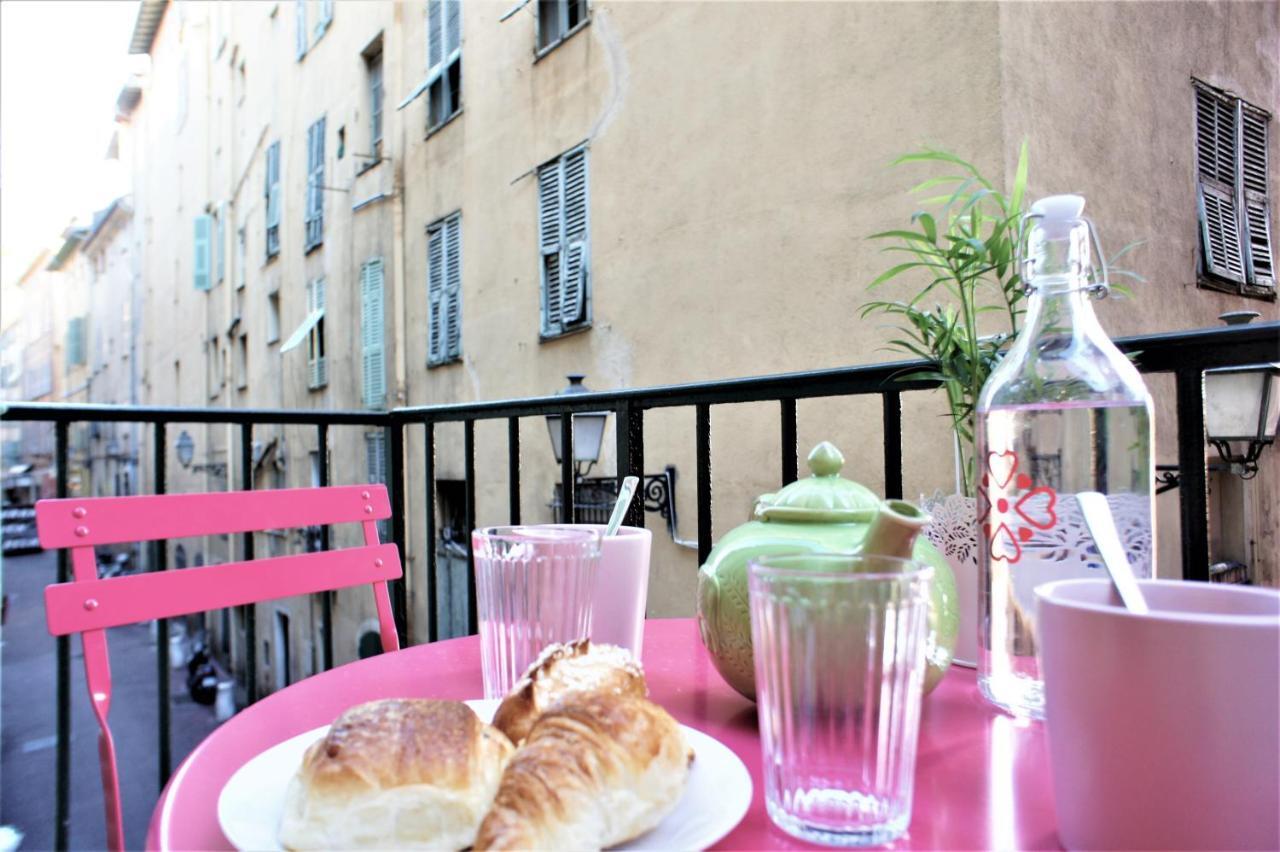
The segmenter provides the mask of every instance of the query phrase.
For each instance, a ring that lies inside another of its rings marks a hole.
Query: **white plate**
[[[683,725],[686,740],[696,753],[686,788],[676,807],[657,827],[621,848],[639,850],[682,850],[706,848],[729,833],[743,818],[752,800],[752,782],[746,767],[730,749],[712,737]],[[223,833],[240,850],[281,850],[276,834],[284,811],[286,787],[301,763],[305,750],[329,730],[325,725],[294,737],[265,750],[245,763],[227,782],[218,799],[218,819]],[[466,702],[485,721],[491,720],[499,700],[475,700]]]

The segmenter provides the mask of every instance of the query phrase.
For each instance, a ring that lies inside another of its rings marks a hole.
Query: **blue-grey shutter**
[[[443,58],[447,60],[460,46],[460,34],[461,0],[443,0],[445,7],[445,24]]]
[[[444,338],[445,262],[444,252],[445,236],[443,222],[428,229],[428,363],[439,363],[444,360],[446,349]]]
[[[561,161],[556,160],[541,167],[538,172],[539,214],[539,238],[542,279],[542,333],[546,335],[558,333],[561,325],[561,280],[560,253],[562,245]]]
[[[1198,210],[1201,229],[1203,258],[1206,270],[1215,276],[1242,283],[1245,279],[1244,255],[1242,251],[1235,193],[1235,158],[1237,130],[1235,105],[1228,98],[1197,84],[1195,88],[1197,133],[1196,138],[1198,186]]]
[[[216,283],[222,283],[225,279],[226,255],[225,249],[226,237],[226,226],[227,206],[225,202],[221,202],[217,209],[214,251],[215,267],[215,275],[214,279]]]
[[[442,22],[443,10],[442,6],[443,0],[427,0],[427,67],[429,72],[434,69],[443,61],[443,46],[442,42],[443,30]]]
[[[302,60],[307,52],[308,46],[308,34],[306,20],[306,0],[295,0],[295,56],[298,61]]]
[[[562,279],[561,283],[562,295],[561,322],[564,327],[586,320],[588,243],[588,189],[586,149],[580,148],[565,155],[563,159],[563,214]]]
[[[445,266],[444,321],[446,358],[458,358],[461,353],[460,335],[461,331],[460,277],[461,261],[461,222],[460,215],[455,215],[445,222]]]
[[[322,117],[311,126],[308,135],[308,176],[307,189],[306,248],[309,249],[323,242],[323,196],[326,118]]]
[[[386,400],[385,376],[384,309],[383,305],[384,287],[383,261],[375,257],[361,266],[361,327],[364,403],[367,408],[381,408]]]
[[[193,269],[194,287],[198,290],[209,290],[211,286],[210,275],[210,252],[212,236],[212,217],[206,214],[195,217],[194,230],[194,248]]]
[[[84,365],[87,361],[85,325],[85,317],[75,317],[68,320],[65,361],[67,366]]]
[[[1274,288],[1276,284],[1274,253],[1270,227],[1270,207],[1267,182],[1268,160],[1267,117],[1251,109],[1241,107],[1241,173],[1244,219],[1247,235],[1249,282],[1255,285]]]
[[[333,0],[321,0],[315,34],[317,40],[324,35],[332,20],[334,8]]]

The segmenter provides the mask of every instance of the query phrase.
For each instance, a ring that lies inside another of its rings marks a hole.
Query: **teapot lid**
[[[881,501],[871,490],[862,485],[838,475],[845,461],[843,455],[832,443],[824,441],[814,447],[806,459],[812,475],[789,484],[775,493],[761,495],[757,500],[755,515],[765,521],[828,523],[870,522]]]

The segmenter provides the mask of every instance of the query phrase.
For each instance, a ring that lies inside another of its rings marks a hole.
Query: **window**
[[[364,263],[361,268],[361,322],[363,393],[363,404],[369,408],[380,408],[384,406],[386,397],[385,377],[384,334],[385,330],[383,300],[384,286],[383,261],[379,258],[374,258]]]
[[[340,126],[337,131],[337,147],[336,158],[339,160],[343,159],[345,152],[345,126]]]
[[[370,108],[370,143],[369,152],[374,162],[381,158],[383,95],[383,70],[381,42],[379,39],[375,52],[366,55],[366,59]]]
[[[222,354],[218,339],[215,335],[209,339],[206,346],[207,362],[208,397],[213,400],[219,395],[224,382]]]
[[[247,239],[246,229],[242,227],[237,230],[235,282],[236,289],[241,290],[245,288],[246,284],[246,273]]]
[[[460,358],[461,351],[460,342],[460,213],[455,213],[428,226],[428,305],[429,309],[428,348],[428,365],[442,364]]]
[[[1276,280],[1270,225],[1270,205],[1268,195],[1267,131],[1270,114],[1203,82],[1193,80],[1195,90],[1198,217],[1200,226],[1202,268],[1208,285],[1244,294],[1272,296],[1275,292]]]
[[[323,203],[325,128],[326,119],[322,117],[308,128],[308,170],[305,227],[305,250],[310,251],[323,243]]]
[[[74,317],[69,320],[66,337],[65,360],[67,367],[82,366],[87,363],[87,346],[86,321],[85,317]]]
[[[428,88],[427,127],[431,130],[444,124],[462,108],[460,24],[462,0],[427,0],[427,61],[428,71],[425,83]]]
[[[211,215],[203,214],[195,218],[194,234],[193,282],[196,290],[208,291],[211,287],[211,272],[210,268],[211,252],[211,244],[213,237],[213,224]]]
[[[267,344],[278,342],[280,338],[281,328],[280,303],[279,291],[268,293],[267,300],[268,300],[266,322],[266,340]]]
[[[278,140],[270,145],[266,152],[266,179],[264,193],[266,214],[265,219],[266,225],[265,240],[267,260],[279,254],[279,228],[281,213],[280,174],[280,144]]]
[[[226,256],[225,252],[226,224],[226,210],[227,206],[225,202],[220,202],[215,212],[214,247],[213,255],[214,261],[214,284],[221,284],[225,279]]]
[[[584,24],[588,17],[587,0],[537,0],[538,51],[542,52],[558,44]]]
[[[387,473],[386,432],[380,429],[365,433],[366,460],[368,479],[369,483],[387,483]],[[389,537],[389,521],[385,519],[376,522],[380,540],[386,541]]]
[[[241,390],[246,389],[248,384],[248,352],[247,335],[241,334],[236,339],[236,344],[234,352],[234,371],[236,387]]]
[[[539,238],[541,262],[541,333],[543,337],[553,337],[590,324],[588,183],[586,148],[581,146],[538,168],[539,218]]]
[[[324,321],[325,295],[325,282],[322,278],[311,281],[307,288],[307,304],[308,316],[318,315],[307,333],[308,371],[308,388],[314,390],[327,386],[327,367],[325,355]]]
[[[284,611],[276,610],[275,614],[274,657],[274,681],[276,690],[284,689],[291,684],[290,667],[291,656],[290,647],[290,618]]]

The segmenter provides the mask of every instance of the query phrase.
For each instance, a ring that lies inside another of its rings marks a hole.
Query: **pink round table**
[[[1043,726],[1019,721],[990,709],[978,693],[974,671],[955,667],[925,704],[922,716],[913,817],[908,834],[890,847],[900,849],[971,849],[1058,848]],[[244,762],[263,750],[297,734],[328,723],[352,704],[385,697],[477,698],[483,696],[477,636],[409,648],[339,667],[276,692],[236,715],[207,738],[174,773],[154,811],[147,838],[148,848],[195,850],[230,848],[217,823],[216,802],[223,785]],[[741,823],[715,847],[724,849],[817,848],[792,838],[772,825],[765,813],[760,751],[754,704],[739,696],[719,676],[701,644],[693,619],[646,621],[643,660],[652,697],[681,722],[715,737],[734,751],[749,769],[755,787],[751,808]]]

